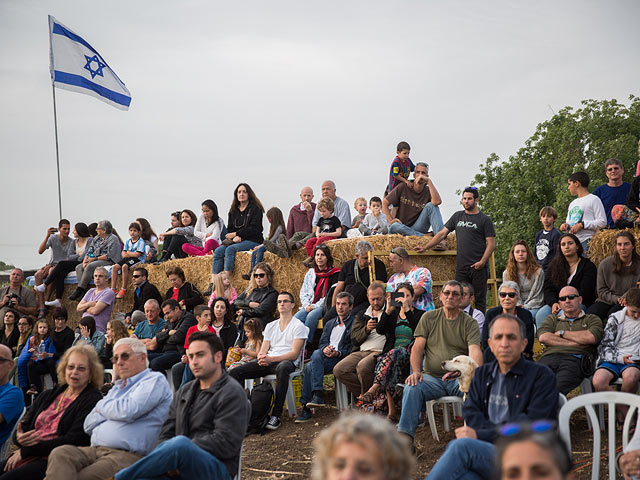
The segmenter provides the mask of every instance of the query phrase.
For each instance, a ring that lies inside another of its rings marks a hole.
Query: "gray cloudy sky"
[[[382,194],[398,140],[407,140],[412,146],[412,160],[429,162],[433,180],[443,197],[442,215],[445,219],[459,207],[455,190],[468,184],[491,151],[505,158],[514,153],[552,111],[588,98],[627,100],[628,94],[638,92],[640,30],[637,26],[640,4],[637,0],[441,1],[430,0],[384,1],[203,1],[112,0],[106,9],[88,1],[1,0],[0,7],[0,149],[4,221],[0,233],[0,260],[34,268],[48,260],[35,252],[47,229],[58,219],[52,96],[48,60],[48,13],[80,35],[102,54],[133,94],[131,110],[125,113],[86,95],[57,90],[57,100],[64,215],[73,222],[110,219],[122,234],[136,216],[146,216],[158,232],[167,228],[169,212],[186,207],[198,211],[202,200],[212,198],[226,217],[234,186],[242,180],[251,184],[266,207],[279,206],[286,215],[304,184],[311,184],[318,200],[322,179],[335,179],[339,194],[351,203],[356,197]]]

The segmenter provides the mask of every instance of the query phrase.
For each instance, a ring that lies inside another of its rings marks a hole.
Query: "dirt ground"
[[[269,479],[305,479],[310,477],[311,465],[313,453],[312,441],[320,431],[336,419],[338,415],[333,391],[325,392],[327,407],[315,410],[314,420],[303,424],[297,424],[285,414],[282,419],[282,425],[276,432],[269,432],[263,435],[251,435],[245,439],[242,460],[242,478],[246,480]],[[436,421],[440,438],[439,443],[432,438],[428,425],[417,430],[415,441],[417,452],[417,471],[413,478],[417,480],[425,477],[443,452],[448,442],[454,438],[453,432],[444,432],[441,414],[436,413]],[[588,427],[584,413],[579,411],[572,418],[572,441],[573,459],[576,466],[576,479],[583,480],[589,479],[591,475],[592,435]],[[600,470],[600,478],[607,478],[607,444],[605,436],[602,443],[602,458]],[[454,428],[462,425],[462,419],[453,421]]]

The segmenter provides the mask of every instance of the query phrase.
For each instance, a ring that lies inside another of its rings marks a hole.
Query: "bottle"
[[[38,359],[42,359],[46,350],[45,349],[45,343],[43,339],[40,344],[37,348],[36,352],[36,356]]]

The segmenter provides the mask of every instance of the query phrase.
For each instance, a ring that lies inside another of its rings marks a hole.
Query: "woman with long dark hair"
[[[188,243],[182,244],[182,249],[188,256],[203,256],[216,249],[220,244],[222,240],[221,238],[224,227],[224,223],[218,214],[218,208],[213,200],[208,199],[203,201],[201,206],[202,210],[202,214],[198,219],[194,229],[194,235],[202,241],[200,246]]]
[[[147,219],[143,217],[140,217],[135,220],[137,221],[141,227],[141,237],[145,242],[147,249],[146,262],[149,263],[155,261],[157,255],[158,243],[158,238]]]
[[[186,258],[187,254],[183,251],[182,246],[187,243],[194,245],[201,245],[200,239],[194,235],[197,218],[194,212],[188,209],[183,209],[180,214],[181,225],[170,229],[159,235],[159,239],[164,241],[167,238],[171,238],[171,241],[163,243],[163,249],[162,256],[157,263],[161,263],[170,260],[172,255],[176,258]]]
[[[518,284],[522,307],[528,310],[535,317],[538,309],[544,305],[544,296],[543,292],[544,280],[544,272],[537,262],[527,242],[523,240],[518,240],[512,245],[507,262],[507,267],[503,273],[503,281],[512,281]]]
[[[270,224],[270,228],[267,240],[275,242],[279,236],[286,233],[286,225],[284,220],[282,211],[276,207],[272,207],[267,211],[266,216]],[[250,280],[252,272],[256,264],[262,262],[266,248],[266,239],[265,243],[257,247],[252,250],[250,269],[248,273],[242,275],[243,279]],[[286,250],[285,258],[290,255],[290,250]]]

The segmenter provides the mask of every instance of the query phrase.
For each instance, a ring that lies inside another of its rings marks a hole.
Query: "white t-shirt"
[[[593,237],[598,228],[606,227],[607,219],[602,202],[599,197],[589,194],[581,198],[577,198],[570,203],[566,219],[566,223],[572,226],[581,221],[585,227],[576,234],[581,243]]]
[[[334,349],[338,350],[338,347],[346,328],[345,324],[341,325],[336,325],[332,330],[330,336],[330,345],[334,347]]]
[[[287,326],[283,332],[280,328],[280,320],[275,320],[269,323],[266,327],[263,335],[265,341],[269,341],[269,349],[267,354],[270,356],[279,356],[291,352],[293,341],[297,339],[308,339],[309,329],[301,321],[294,317]],[[297,365],[298,359],[293,363]]]

